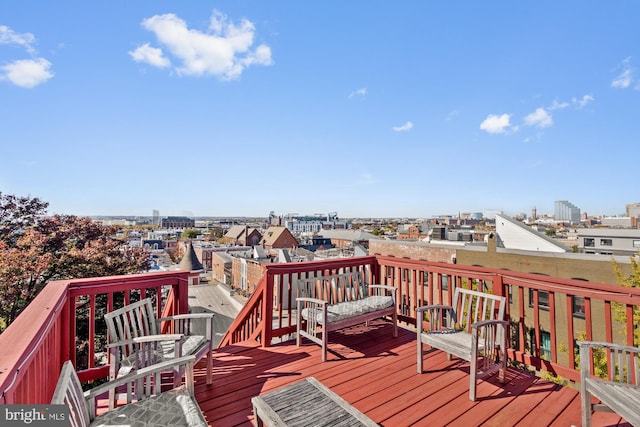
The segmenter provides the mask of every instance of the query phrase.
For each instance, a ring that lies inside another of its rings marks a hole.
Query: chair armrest
[[[300,297],[295,300],[299,303],[302,302],[307,302],[312,303],[323,306],[327,304],[327,301],[326,301],[319,299],[303,297]]]
[[[492,324],[496,324],[501,325],[505,328],[507,326],[509,322],[504,320],[485,320],[483,321],[477,322],[472,324],[472,329],[480,329],[484,327]]]
[[[167,341],[177,341],[183,338],[185,336],[182,334],[160,334],[156,335],[151,335],[138,337],[131,339],[119,341],[114,342],[106,344],[106,348],[111,348],[142,343],[156,342]]]
[[[437,305],[426,305],[416,308],[416,312],[422,312],[436,310],[443,310],[447,309],[449,310],[453,310],[452,306],[436,304]]]
[[[397,290],[397,288],[393,286],[383,285],[369,285],[369,290],[374,289],[380,289],[385,291],[389,291],[393,297],[394,301],[396,300]]]
[[[191,369],[195,363],[195,356],[191,355],[165,361],[139,369],[135,372],[109,381],[84,392],[85,399],[92,399],[120,386],[130,383],[147,376],[165,371],[171,368],[177,368],[181,366],[187,366],[191,365]]]
[[[182,314],[165,317],[157,319],[158,322],[168,321],[173,320],[196,319],[204,319],[213,318],[215,315],[215,313],[189,313],[185,314]]]
[[[433,318],[435,313],[439,314],[438,318],[441,319],[442,315],[445,311],[453,312],[453,307],[451,306],[439,304],[433,305],[426,305],[416,308],[416,323],[417,333],[420,334],[423,332],[423,324],[425,311],[431,313],[429,323],[430,331],[436,331],[446,329],[450,329],[441,325],[442,321],[435,322]],[[454,321],[455,323],[455,319],[449,319],[449,322]]]

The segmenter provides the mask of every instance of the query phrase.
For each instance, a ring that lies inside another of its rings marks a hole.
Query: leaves
[[[9,325],[50,280],[56,280],[128,274],[148,270],[148,259],[142,249],[128,247],[125,241],[114,238],[119,227],[107,226],[94,222],[89,218],[83,218],[70,215],[56,215],[49,217],[42,217],[48,204],[37,199],[0,194],[0,326],[0,330]]]

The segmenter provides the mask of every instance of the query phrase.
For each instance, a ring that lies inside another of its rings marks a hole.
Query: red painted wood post
[[[575,357],[572,356],[575,354],[574,336],[573,311],[572,296],[567,294],[566,297],[567,321],[567,335],[569,359],[569,368],[575,369]],[[552,335],[552,345],[554,344],[555,334],[555,322],[549,324],[553,325]],[[555,363],[556,362],[555,357],[552,361]]]
[[[273,307],[274,281],[274,273],[267,270],[267,281],[264,295],[262,303],[262,313],[263,319],[262,323],[261,346],[264,347],[270,346],[272,336],[273,316]]]

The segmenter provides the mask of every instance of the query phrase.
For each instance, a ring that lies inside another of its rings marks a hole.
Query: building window
[[[572,308],[573,316],[576,317],[581,318],[585,318],[585,302],[584,297],[574,296],[572,298]]]
[[[538,305],[541,310],[549,310],[549,295],[548,291],[544,291],[540,290],[538,293]],[[529,291],[529,307],[532,308],[534,307],[534,290],[530,288]]]
[[[393,267],[387,266],[386,269],[386,277],[390,279],[393,277]]]
[[[633,247],[636,248],[640,248],[640,240],[633,240]]]
[[[593,238],[584,238],[584,246],[587,247],[594,247],[595,245],[595,239]]]
[[[607,251],[601,251],[600,254],[603,255],[613,255],[613,252]]]
[[[509,304],[513,304],[513,289],[512,285],[508,285],[508,298]]]
[[[442,290],[447,291],[448,289],[448,277],[446,274],[442,274],[441,276],[442,280],[441,279],[442,286]]]
[[[540,331],[541,344],[540,347],[540,357],[545,360],[551,360],[551,340],[550,333],[544,331]]]
[[[409,269],[402,269],[402,281],[408,281],[409,273]]]
[[[429,283],[429,276],[428,272],[424,272],[422,273],[423,281],[423,285],[424,287],[428,287]]]
[[[600,239],[600,245],[603,246],[612,246],[612,239]]]

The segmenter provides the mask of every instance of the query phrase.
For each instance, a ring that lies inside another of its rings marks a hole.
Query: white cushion
[[[100,415],[92,422],[90,426],[128,426],[132,427],[153,426],[207,426],[200,409],[189,394],[184,386],[178,388],[147,398],[147,399],[124,405]]]
[[[336,304],[327,305],[327,322],[331,323],[368,313],[378,311],[393,306],[393,296],[370,296],[365,298],[357,300],[341,302]],[[322,311],[318,310],[314,310],[318,324],[323,324]],[[304,319],[309,319],[309,308],[304,308],[301,314]]]

